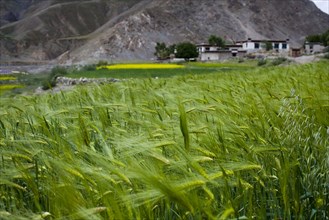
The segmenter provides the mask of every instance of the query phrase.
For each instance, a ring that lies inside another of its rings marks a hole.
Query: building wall
[[[265,51],[264,44],[263,42],[253,42],[250,41],[246,42],[242,42],[243,50],[247,50],[248,53],[253,53],[258,52]],[[287,43],[280,42],[276,43],[277,42],[272,42],[272,44],[273,50],[277,50],[277,52],[282,53],[288,53],[290,48],[289,44]],[[286,48],[283,48],[283,45],[286,44]],[[276,44],[278,44],[278,48],[275,48]],[[254,48],[256,47],[257,44],[258,46],[258,48]]]
[[[229,59],[233,57],[232,52],[230,51],[222,51],[218,52],[214,52],[210,53],[205,52],[200,54],[200,60],[203,61],[216,61]],[[236,56],[237,58],[242,57],[244,57],[246,54],[245,50],[244,52],[238,52]]]
[[[244,43],[243,44],[243,49],[246,50],[250,51],[251,50],[255,50],[255,43],[253,42],[246,42]]]
[[[212,61],[219,60],[219,53],[211,53],[203,52],[200,57],[201,61]]]
[[[211,51],[218,51],[219,49],[219,47],[215,46],[210,46],[206,45],[208,46],[202,46],[198,47],[199,52],[203,52],[202,53],[204,52]]]
[[[316,43],[314,44],[305,44],[305,53],[308,54],[318,53],[322,52],[325,48],[324,46],[319,43],[320,44],[316,44]]]

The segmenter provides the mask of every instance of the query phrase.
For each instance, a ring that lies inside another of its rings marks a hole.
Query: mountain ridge
[[[320,33],[329,28],[329,16],[321,11],[309,0],[288,1],[276,0],[267,1],[257,0],[226,0],[222,1],[210,0],[199,1],[189,0],[176,1],[172,0],[129,0],[125,1],[111,0],[89,0],[81,1],[71,0],[65,1],[57,0],[35,1],[31,0],[30,5],[20,14],[24,15],[17,21],[1,25],[0,29],[1,37],[1,61],[26,60],[46,61],[55,59],[62,63],[73,63],[94,62],[101,59],[108,60],[117,60],[152,59],[156,42],[164,42],[168,44],[189,41],[196,43],[204,42],[212,34],[223,36],[227,41],[243,40],[248,38],[269,39],[285,39],[289,38],[292,43],[301,43],[307,35]]]

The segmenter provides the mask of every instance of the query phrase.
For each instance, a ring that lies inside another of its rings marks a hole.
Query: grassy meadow
[[[256,68],[204,74],[186,74],[169,78],[135,78],[112,84],[79,86],[68,92],[0,99],[0,219],[205,219],[329,219],[329,61],[296,66]],[[176,69],[176,71],[186,70],[191,68]]]

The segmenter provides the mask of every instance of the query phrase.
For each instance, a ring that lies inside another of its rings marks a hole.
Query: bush
[[[263,66],[267,64],[267,60],[265,59],[260,59],[259,61],[258,59],[258,64],[256,65],[260,66]]]
[[[95,65],[98,67],[103,66],[107,66],[108,64],[108,62],[103,60],[101,60]]]
[[[270,63],[272,64],[270,65],[277,66],[287,61],[288,60],[284,57],[279,57],[275,59]]]
[[[45,90],[51,89],[52,88],[56,86],[56,81],[57,77],[67,75],[68,73],[66,68],[57,66],[52,69],[47,79],[43,81],[42,85],[42,89]]]
[[[50,78],[48,79],[44,81],[43,81],[42,85],[42,89],[44,90],[48,90],[56,86],[56,79],[54,78]]]
[[[53,76],[60,76],[67,75],[67,73],[68,73],[66,68],[58,66],[57,66],[55,67],[51,70],[51,71],[50,75]]]
[[[89,65],[83,66],[82,70],[85,71],[92,71],[96,70],[96,65],[95,64],[91,64]]]

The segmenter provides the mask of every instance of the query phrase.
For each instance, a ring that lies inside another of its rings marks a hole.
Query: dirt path
[[[23,73],[22,72],[33,74],[43,73],[46,72],[50,72],[52,68],[53,68],[57,65],[51,64],[47,65],[0,65],[0,75],[3,74],[9,74],[17,72]]]
[[[307,55],[299,57],[294,58],[290,57],[289,56],[289,60],[295,61],[296,63],[303,64],[315,62],[320,60],[320,56],[322,55],[318,54],[316,55]]]

